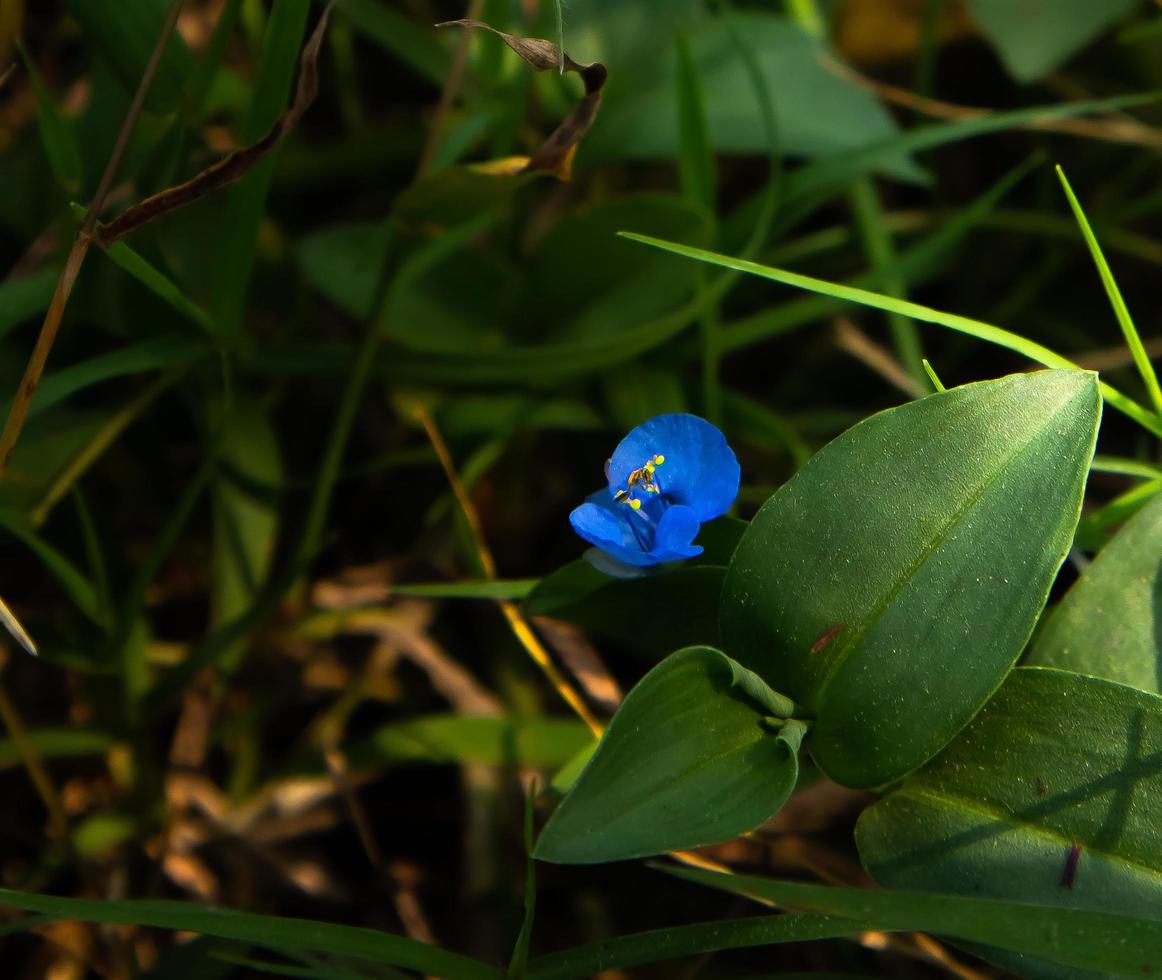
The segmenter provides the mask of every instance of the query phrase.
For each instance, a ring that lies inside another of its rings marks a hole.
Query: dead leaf
[[[461,19],[441,23],[436,26],[458,26],[489,31],[502,39],[504,43],[528,64],[538,71],[553,70],[575,72],[581,76],[586,92],[573,111],[524,163],[521,158],[510,158],[483,165],[484,172],[512,175],[534,171],[547,171],[562,180],[571,179],[572,162],[578,145],[590,128],[601,104],[602,90],[607,78],[607,70],[602,63],[580,64],[554,43],[545,39],[520,37],[503,32],[482,21],[470,19]]]
[[[318,58],[330,14],[337,0],[329,1],[302,52],[296,93],[292,105],[258,142],[229,154],[185,183],[160,191],[129,208],[112,221],[98,226],[94,234],[94,242],[102,247],[107,247],[156,218],[178,209],[240,180],[262,159],[274,149],[295,126],[313,103],[318,93]]]

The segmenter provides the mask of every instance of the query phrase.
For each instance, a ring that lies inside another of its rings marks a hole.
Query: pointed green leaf
[[[861,857],[875,879],[884,886],[955,893],[1038,904],[1162,919],[1162,831],[1156,817],[1162,807],[1162,699],[1111,682],[1046,668],[1018,668],[980,714],[933,762],[909,776],[898,790],[863,813],[856,832]],[[1028,976],[1030,961],[1006,959],[1004,965]],[[1156,947],[1153,961],[1145,953],[1135,966],[1162,960],[1162,948]]]
[[[70,194],[79,193],[84,175],[84,169],[73,124],[59,109],[41,78],[35,62],[21,44],[19,49],[33,86],[37,103],[37,115],[42,142],[56,181]]]
[[[763,506],[742,538],[724,581],[721,616],[725,650],[816,714],[811,752],[828,776],[848,786],[869,787],[896,779],[938,753],[995,691],[1023,648],[1073,538],[1101,411],[1096,375],[1073,371],[1046,371],[960,387],[878,414],[853,428],[823,449]]]
[[[1030,665],[1055,667],[1111,680],[1154,693],[1162,693],[1159,604],[1162,598],[1162,497],[1155,497],[1108,542],[1079,580],[1070,589],[1041,630],[1026,663]]]
[[[981,30],[997,49],[1010,73],[1021,82],[1034,81],[1051,72],[1077,51],[1140,4],[1136,0],[1019,0],[970,0],[969,6]]]
[[[593,863],[637,857],[727,841],[765,821],[782,806],[798,779],[797,751],[806,727],[800,721],[787,721],[781,726],[771,718],[771,706],[754,701],[748,688],[759,679],[740,675],[738,665],[718,651],[704,646],[678,651],[648,673],[626,697],[585,769],[543,830],[534,853],[538,859],[559,863]],[[766,690],[767,701],[778,705],[779,696]]]

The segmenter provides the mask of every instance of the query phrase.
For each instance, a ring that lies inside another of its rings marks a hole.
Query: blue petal
[[[630,547],[641,550],[628,527],[612,508],[606,508],[595,502],[586,502],[573,510],[570,515],[570,521],[576,533],[591,544],[608,551]]]
[[[670,501],[691,508],[700,523],[725,514],[737,496],[740,474],[738,462],[722,433],[709,422],[695,415],[675,413],[657,416],[638,426],[625,436],[612,455],[609,467],[610,488],[626,487],[630,474],[658,454],[664,456],[664,463],[657,467],[655,477],[662,494]]]
[[[599,548],[594,547],[587,549],[582,556],[590,565],[598,571],[612,578],[623,580],[635,580],[651,575],[652,566],[634,565],[621,561]]]
[[[680,505],[675,505],[668,508],[662,516],[656,531],[654,546],[649,553],[659,562],[667,562],[694,557],[702,553],[703,547],[691,544],[700,529],[700,523],[696,514],[692,508]]]

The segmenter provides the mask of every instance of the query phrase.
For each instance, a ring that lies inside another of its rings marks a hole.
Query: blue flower
[[[738,462],[721,432],[709,422],[690,414],[664,414],[651,419],[626,434],[605,466],[609,487],[596,492],[570,514],[571,525],[581,537],[621,563],[641,568],[698,556],[704,549],[692,543],[702,524],[727,512],[738,493],[740,472]]]

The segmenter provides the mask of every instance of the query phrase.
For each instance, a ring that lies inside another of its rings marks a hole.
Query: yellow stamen
[[[635,498],[630,500],[629,503],[632,509],[636,511],[640,509],[642,505],[640,500]]]
[[[658,455],[654,456],[653,463],[656,465],[662,465],[665,461],[664,455]]]

